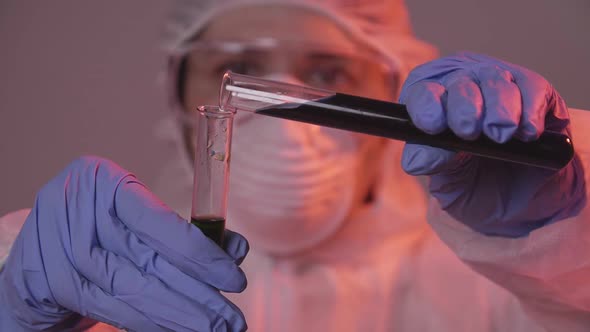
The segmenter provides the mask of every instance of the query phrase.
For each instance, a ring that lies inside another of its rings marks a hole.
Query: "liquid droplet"
[[[213,159],[220,161],[224,161],[225,159],[226,154],[224,153],[218,153],[213,156]]]

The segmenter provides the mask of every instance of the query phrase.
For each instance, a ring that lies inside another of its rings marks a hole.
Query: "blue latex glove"
[[[248,251],[248,242],[237,233],[227,231],[225,251],[165,206],[132,175],[111,162],[93,157],[84,157],[72,163],[59,175],[42,188],[37,196],[35,204],[12,248],[10,255],[0,276],[0,331],[78,331],[81,325],[100,321],[133,331],[242,331],[246,329],[245,319],[240,310],[218,291],[241,292],[246,286],[246,278],[239,266]]]
[[[450,128],[458,136],[468,140],[484,135],[499,143],[503,143],[514,137],[526,141],[536,140],[545,129],[569,134],[569,118],[567,108],[563,100],[544,78],[530,70],[489,57],[470,53],[464,53],[436,60],[418,67],[411,72],[403,87],[399,102],[406,104],[415,126],[428,133],[435,134]],[[477,231],[489,235],[516,237],[527,235],[531,231],[544,225],[575,215],[585,203],[585,187],[583,170],[577,157],[561,171],[553,171],[503,162],[416,144],[406,144],[402,158],[402,166],[407,173],[414,175],[430,175],[429,191],[450,215]]]

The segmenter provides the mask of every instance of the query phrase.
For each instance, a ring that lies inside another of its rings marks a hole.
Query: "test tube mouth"
[[[238,110],[243,111],[255,112],[260,109],[267,107],[288,103],[304,103],[334,95],[336,92],[304,86],[303,86],[235,73],[228,71],[223,76],[219,97],[219,104],[222,109],[233,112]]]
[[[223,76],[219,94],[219,108],[223,107],[225,109],[231,109],[235,112],[235,108],[230,106],[231,104],[232,93],[227,93],[226,88],[228,85],[230,86],[234,85],[232,73],[231,71],[226,71]]]
[[[209,117],[221,118],[225,118],[232,117],[235,115],[235,110],[227,110],[219,106],[213,105],[203,105],[197,107],[197,111],[202,114]]]

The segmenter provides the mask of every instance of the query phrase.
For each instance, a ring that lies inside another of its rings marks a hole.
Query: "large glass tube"
[[[525,142],[514,139],[502,144],[495,142],[483,135],[474,140],[465,140],[457,136],[450,130],[434,135],[427,134],[414,126],[405,105],[283,83],[228,72],[224,76],[220,93],[220,107],[226,110],[237,110],[254,112],[259,114],[373,135],[451,150],[468,152],[479,156],[550,169],[560,169],[569,163],[574,154],[572,140],[566,135],[561,133],[545,131],[537,141]]]
[[[233,118],[235,113],[221,109],[216,106],[200,106],[197,113],[194,152],[195,152],[193,198],[191,216],[191,223],[199,227],[204,234],[221,246],[223,242],[226,214],[229,175],[232,129]]]

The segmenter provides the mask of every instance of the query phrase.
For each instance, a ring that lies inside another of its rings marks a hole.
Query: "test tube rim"
[[[227,110],[222,108],[222,107],[215,105],[202,105],[197,107],[197,111],[205,116],[209,117],[220,118],[229,118],[234,116],[236,112],[235,110]]]

